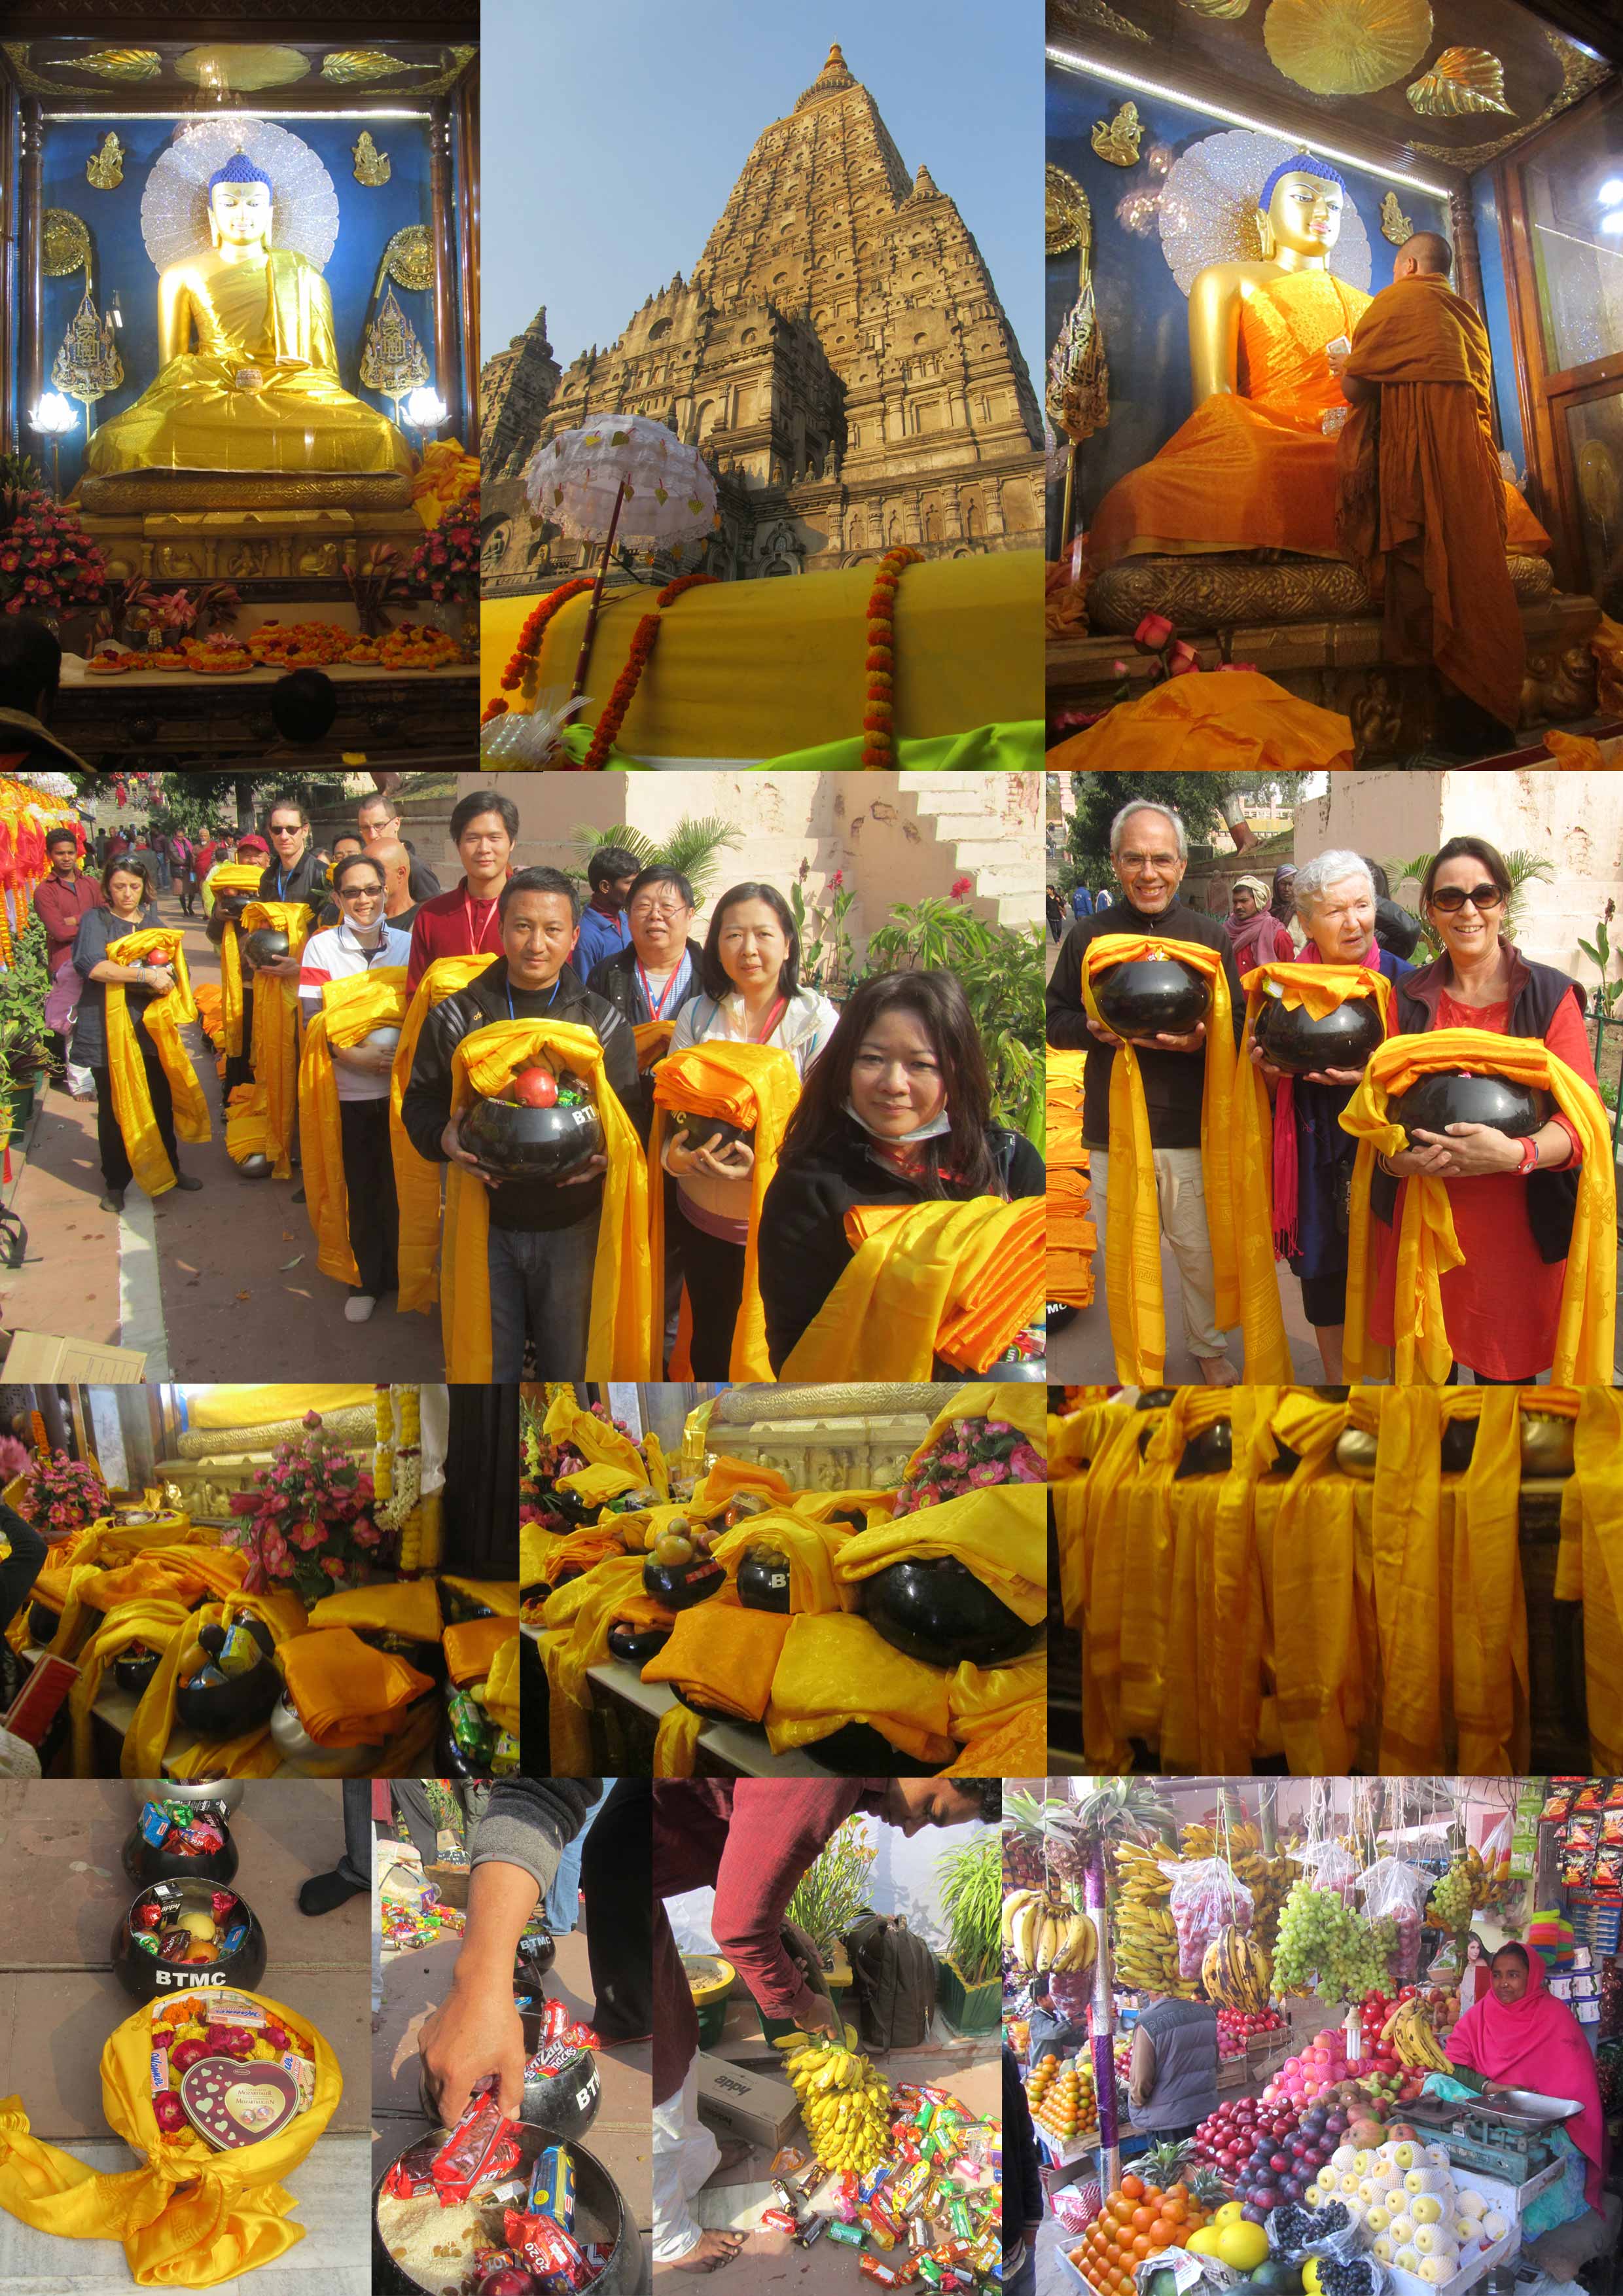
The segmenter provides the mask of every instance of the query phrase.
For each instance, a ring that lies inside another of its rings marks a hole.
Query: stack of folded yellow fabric
[[[1082,1072],[1086,1054],[1051,1049],[1047,1052],[1045,1136],[1047,1226],[1047,1298],[1053,1301],[1079,1308],[1091,1305],[1094,1295],[1094,1259],[1096,1239],[1088,1181],[1088,1153],[1081,1136]]]

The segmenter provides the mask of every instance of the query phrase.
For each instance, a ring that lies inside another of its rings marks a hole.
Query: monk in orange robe
[[[1395,661],[1434,664],[1445,679],[1508,732],[1517,722],[1525,655],[1524,635],[1506,562],[1506,492],[1490,430],[1491,350],[1478,313],[1449,286],[1452,250],[1439,234],[1418,232],[1397,252],[1392,285],[1375,298],[1357,324],[1349,353],[1331,355],[1352,412],[1338,441],[1337,530],[1343,554],[1362,572],[1384,613],[1386,650]]]

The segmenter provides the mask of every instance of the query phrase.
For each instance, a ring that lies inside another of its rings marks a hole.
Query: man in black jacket
[[[508,879],[498,902],[503,953],[466,988],[441,1002],[425,1021],[401,1108],[405,1128],[418,1153],[431,1162],[456,1161],[491,1190],[488,1255],[493,1382],[511,1383],[521,1378],[527,1335],[534,1344],[537,1379],[578,1379],[584,1375],[605,1158],[600,1155],[555,1184],[497,1180],[463,1144],[452,1113],[453,1060],[457,1046],[471,1032],[502,1020],[547,1020],[588,1027],[603,1045],[605,1079],[625,1108],[634,1105],[638,1084],[633,1029],[610,1003],[583,988],[569,964],[578,932],[578,895],[570,879],[557,870],[536,866]]]
[[[1236,1045],[1242,1027],[1244,1002],[1225,924],[1179,900],[1178,890],[1187,868],[1187,842],[1181,818],[1168,808],[1147,800],[1124,806],[1111,825],[1111,854],[1121,892],[1108,909],[1076,922],[1062,945],[1046,991],[1046,1042],[1055,1049],[1085,1049],[1083,1125],[1094,1218],[1102,1242],[1106,1231],[1109,1172],[1109,1094],[1115,1050],[1122,1041],[1087,1017],[1082,994],[1082,954],[1093,939],[1109,934],[1146,935],[1221,951]],[[1206,1023],[1183,1035],[1160,1035],[1135,1045],[1146,1104],[1161,1229],[1178,1268],[1184,1340],[1204,1384],[1232,1385],[1237,1376],[1227,1355],[1226,1335],[1215,1321],[1215,1280],[1201,1152]]]
[[[1003,2201],[1002,2211],[1003,2288],[1005,2296],[1029,2296],[1035,2284],[1035,2246],[1045,2210],[1040,2157],[1016,2055],[1005,2040],[1002,2049]]]

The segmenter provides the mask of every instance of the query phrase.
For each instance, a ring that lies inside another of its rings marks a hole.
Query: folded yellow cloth
[[[197,1144],[211,1137],[208,1104],[178,1032],[180,1026],[197,1019],[180,931],[160,928],[127,934],[108,946],[108,959],[122,966],[155,963],[173,970],[175,988],[150,1001],[137,1016],[129,1012],[126,983],[106,983],[105,1018],[106,1053],[114,1111],[136,1181],[149,1196],[157,1197],[175,1187],[176,1175],[159,1132],[138,1030],[143,1030],[155,1049],[172,1096],[176,1136]]]
[[[763,1496],[781,1504],[789,1505],[794,1496],[786,1478],[779,1471],[756,1462],[747,1462],[723,1454],[715,1457],[704,1475],[696,1482],[693,1494],[694,1505],[711,1508],[742,1492]]]
[[[778,1372],[781,1381],[816,1382],[875,1379],[927,1381],[939,1353],[968,1368],[985,1370],[1042,1308],[1045,1277],[1045,1204],[1041,1196],[1013,1201],[984,1195],[963,1201],[858,1207],[845,1217],[854,1255]]]
[[[229,1158],[240,1167],[252,1157],[269,1154],[268,1097],[263,1086],[248,1082],[234,1087],[227,1098],[224,1140]]]
[[[274,1177],[289,1177],[297,1113],[299,1017],[297,980],[256,973],[254,980],[251,1054],[255,1085],[266,1094],[266,1152],[273,1158]],[[264,929],[282,931],[288,936],[291,956],[296,961],[301,955],[313,922],[310,908],[304,902],[260,900],[244,909],[241,925],[245,935]]]
[[[440,1587],[502,1615],[517,1616],[520,1611],[518,1585],[512,1581],[486,1581],[442,1572],[439,1577]]]
[[[334,1593],[317,1603],[308,1612],[308,1624],[313,1630],[337,1628],[391,1632],[425,1644],[439,1642],[444,1627],[437,1585],[430,1578],[373,1584]]]
[[[288,1695],[309,1736],[324,1748],[341,1748],[385,1742],[401,1728],[412,1702],[433,1688],[432,1681],[398,1656],[365,1645],[350,1628],[343,1628],[299,1636],[278,1651]]]
[[[943,1765],[955,1759],[946,1675],[894,1649],[860,1616],[839,1612],[802,1615],[791,1620],[774,1681],[766,1720],[768,1741],[775,1754],[814,1745],[850,1722],[867,1723],[913,1759]]]
[[[782,1651],[791,1623],[787,1615],[747,1609],[719,1595],[678,1613],[670,1636],[662,1649],[643,1666],[643,1681],[670,1684],[682,1693],[745,1723],[759,1723],[765,1717]]]
[[[219,948],[221,976],[221,1004],[225,1051],[229,1055],[239,1056],[244,1052],[244,984],[241,954],[241,931],[237,922],[226,922]],[[263,872],[251,865],[226,863],[211,871],[208,884],[208,906],[211,913],[214,897],[221,891],[229,891],[256,895]]]
[[[466,987],[496,959],[493,953],[435,959],[421,977],[406,1014],[390,1078],[390,1141],[399,1214],[398,1311],[429,1311],[439,1296],[438,1257],[441,1213],[441,1167],[419,1156],[406,1131],[402,1116],[403,1100],[423,1024],[435,1005]]]
[[[779,1508],[749,1519],[714,1541],[712,1552],[735,1583],[738,1567],[750,1549],[758,1544],[786,1555],[789,1567],[789,1609],[792,1612],[833,1611],[842,1606],[833,1561],[854,1535],[848,1525],[809,1522],[792,1511]]]
[[[1033,1625],[1046,1614],[1045,1486],[997,1484],[856,1534],[840,1548],[834,1569],[851,1607],[860,1581],[904,1559],[954,1556],[1023,1620]]]
[[[563,1535],[553,1535],[541,1559],[540,1578],[554,1587],[565,1572],[571,1570],[590,1570],[602,1561],[625,1554],[627,1544],[620,1529],[620,1518],[605,1518],[599,1522]]]
[[[602,1505],[633,1489],[647,1486],[647,1476],[640,1471],[635,1474],[619,1464],[593,1464],[558,1478],[556,1487],[578,1498],[584,1505]]]
[[[1043,1712],[1046,1704],[1047,1661],[1045,1651],[1040,1649],[1008,1664],[984,1669],[963,1661],[948,1677],[947,1689],[951,1734],[965,1744],[1004,1726],[1033,1706]]]
[[[33,2229],[59,2237],[120,2242],[135,2285],[213,2287],[274,2261],[304,2236],[304,2228],[287,2220],[297,2201],[280,2181],[301,2164],[330,2121],[343,2092],[338,2056],[309,2018],[268,1996],[247,1996],[299,2040],[315,2062],[312,2102],[278,2134],[251,2144],[214,2151],[160,2129],[152,2111],[151,2070],[160,2002],[143,2005],[113,2030],[101,2057],[102,2106],[108,2124],[143,2164],[133,2170],[102,2173],[32,2135],[20,2095],[0,2098],[0,2206]],[[185,1998],[206,2011],[210,1991],[201,1988]]]
[[[516,1647],[521,1631],[517,1619],[510,1616],[463,1622],[444,1629],[444,1650],[449,1678],[460,1687],[485,1679],[504,1646],[511,1643]]]
[[[361,1281],[350,1242],[347,1177],[344,1167],[337,1074],[332,1048],[352,1049],[377,1028],[402,1026],[407,1008],[405,966],[381,966],[325,984],[321,1009],[306,1026],[298,1080],[300,1152],[308,1216],[318,1242],[317,1265],[330,1278],[358,1289]]]
[[[487,1710],[498,1726],[517,1739],[521,1730],[521,1700],[520,1670],[521,1636],[516,1619],[505,1621],[512,1631],[492,1650],[489,1660],[485,1700]]]
[[[816,1523],[829,1523],[837,1513],[848,1513],[861,1516],[864,1521],[856,1528],[870,1527],[889,1519],[894,1511],[897,1495],[894,1491],[881,1491],[865,1487],[831,1492],[803,1492],[794,1495],[793,1512],[797,1517]]]

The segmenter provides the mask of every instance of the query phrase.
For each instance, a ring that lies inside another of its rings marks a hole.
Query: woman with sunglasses
[[[1463,1263],[1440,1277],[1445,1326],[1456,1367],[1470,1368],[1478,1384],[1530,1382],[1553,1363],[1563,1275],[1576,1203],[1579,1145],[1574,1128],[1558,1113],[1528,1141],[1476,1124],[1453,1125],[1441,1134],[1414,1129],[1407,1152],[1382,1159],[1371,1192],[1371,1206],[1381,1222],[1379,1275],[1369,1323],[1372,1338],[1391,1344],[1401,1188],[1411,1177],[1430,1175],[1444,1181]],[[1421,885],[1420,910],[1443,944],[1443,955],[1395,985],[1395,1033],[1413,1034],[1460,1026],[1541,1041],[1599,1095],[1578,987],[1564,972],[1525,959],[1503,931],[1512,888],[1504,857],[1486,840],[1464,835],[1449,840],[1431,860]]]

